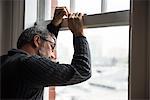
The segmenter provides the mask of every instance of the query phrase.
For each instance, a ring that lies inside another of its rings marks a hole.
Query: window
[[[102,100],[128,100],[128,72],[129,40],[129,11],[130,0],[91,0],[87,1],[83,0],[38,0],[38,7],[37,22],[38,24],[46,26],[50,21],[53,16],[55,6],[67,6],[68,10],[72,12],[83,12],[87,14],[84,25],[85,25],[86,29],[84,30],[87,35],[87,38],[90,45],[92,58],[92,78],[87,81],[83,83],[71,86],[60,87],[56,87],[56,100],[97,100],[101,97]],[[70,31],[66,30],[66,21],[65,19],[62,25],[62,28],[58,37],[57,51],[58,55],[58,61],[65,63],[70,63],[72,58],[73,50],[73,46],[71,42],[72,36]],[[64,38],[69,37],[66,39]],[[67,54],[67,59],[66,57]]]
[[[76,85],[70,86],[60,87],[56,87],[56,100],[99,100],[100,97],[101,99],[102,100],[127,100],[128,98],[128,61],[129,41],[129,27],[127,26],[114,26],[116,27],[95,28],[85,29],[84,31],[89,42],[90,47],[91,51],[92,65],[92,77],[87,81]],[[57,44],[57,50],[58,60],[62,63],[70,63],[73,54],[72,35],[70,31],[61,31],[59,34]]]
[[[111,12],[117,11],[128,10],[129,10],[130,0],[87,0],[89,1],[85,0],[38,0],[38,16],[37,21],[51,20],[51,19],[53,16],[55,7],[58,6],[66,6],[70,12],[81,12],[87,14],[87,15],[96,14]]]

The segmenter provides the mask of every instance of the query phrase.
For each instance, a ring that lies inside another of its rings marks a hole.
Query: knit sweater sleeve
[[[51,23],[47,25],[47,27],[48,31],[54,34],[57,39],[58,34],[61,24],[58,26],[57,27],[55,26]]]
[[[37,56],[26,57],[21,59],[21,64],[22,74],[24,78],[24,79],[36,84],[44,86],[59,86],[70,85],[82,82],[90,78],[91,76],[91,62],[89,46],[87,41],[85,37],[74,37],[73,41],[74,47],[74,53],[71,64],[61,64],[55,63],[48,59],[43,57]]]

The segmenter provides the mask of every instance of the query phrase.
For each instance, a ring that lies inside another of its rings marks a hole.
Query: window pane
[[[56,7],[59,6],[59,7],[62,6],[66,6],[69,12],[70,10],[70,0],[44,0],[46,1],[40,0],[38,1],[42,1],[45,3],[44,6],[44,10],[42,4],[38,4],[40,5],[39,8],[40,6],[39,10],[44,11],[44,16],[44,20],[51,20],[53,18],[54,12]],[[43,15],[39,15],[40,17],[43,16]],[[43,14],[42,12],[41,14]]]
[[[95,14],[103,12],[110,12],[114,11],[129,10],[130,8],[130,0],[87,0],[89,1],[85,0],[45,0],[44,10],[43,7],[39,6],[40,7],[39,9],[44,11],[45,12],[44,16],[44,20],[49,20],[53,17],[54,11],[56,6],[66,6],[69,12],[71,10],[73,12],[79,12],[87,14],[87,15],[91,14]],[[44,15],[40,15],[38,16],[42,16]],[[40,5],[42,5],[41,3]],[[41,14],[43,14],[42,12]]]
[[[75,12],[81,12],[87,14],[92,14],[101,13],[101,0],[75,0]]]
[[[56,100],[99,100],[100,97],[101,99],[102,100],[128,100],[128,65],[129,35],[129,27],[127,26],[117,26],[115,27],[96,28],[86,29],[84,31],[86,34],[90,47],[91,51],[92,65],[92,77],[87,81],[76,85],[61,87],[56,87]],[[57,48],[58,60],[62,63],[70,63],[73,53],[72,37],[72,33],[69,31],[61,31],[59,34],[57,44]]]
[[[106,12],[116,11],[125,10],[129,10],[130,6],[130,0],[106,0],[106,4],[107,4],[106,8]]]
[[[51,4],[51,0],[45,0],[45,16],[44,20],[50,20],[51,16],[52,16],[51,14],[52,10],[51,12],[52,9]]]
[[[70,10],[70,0],[58,0],[58,6],[66,6],[68,10],[69,12]]]

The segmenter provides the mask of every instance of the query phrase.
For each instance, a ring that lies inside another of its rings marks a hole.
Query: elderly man
[[[50,24],[47,26],[48,30],[40,27],[32,27],[27,29],[23,31],[18,40],[17,45],[17,49],[13,49],[9,51],[8,50],[8,54],[1,56],[1,66],[0,70],[1,76],[1,99],[24,100],[42,100],[43,98],[43,91],[44,87],[51,86],[62,86],[76,84],[84,81],[90,78],[91,76],[91,63],[89,46],[85,36],[84,37],[83,28],[83,21],[82,19],[83,17],[81,13],[78,13],[68,14],[65,7],[57,7],[55,11],[54,17]],[[71,31],[73,35],[74,54],[72,60],[71,64],[60,64],[53,62],[53,58],[54,60],[56,58],[54,53],[56,42],[57,35],[63,19],[64,18],[62,17],[66,15],[68,18],[68,27]]]

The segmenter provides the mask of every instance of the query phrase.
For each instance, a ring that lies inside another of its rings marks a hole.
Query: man
[[[19,100],[42,100],[43,98],[43,91],[44,87],[49,86],[62,86],[76,84],[84,81],[90,78],[91,76],[91,67],[90,69],[91,64],[90,53],[87,40],[86,39],[83,32],[83,27],[82,14],[80,13],[67,14],[65,7],[59,7],[61,8],[56,8],[53,20],[51,22],[47,27],[49,31],[43,28],[39,27],[33,27],[29,28],[22,32],[22,33],[19,38],[17,44],[17,48],[19,49],[13,49],[9,51],[7,55],[5,55],[1,56],[1,69],[0,67],[1,75],[1,99],[6,100],[6,99]],[[71,64],[60,64],[53,62],[53,58],[54,60],[56,58],[54,52],[55,47],[56,43],[56,38],[63,19],[64,18],[62,17],[66,15],[68,16],[68,26],[72,33],[73,33],[73,37],[74,53]]]

